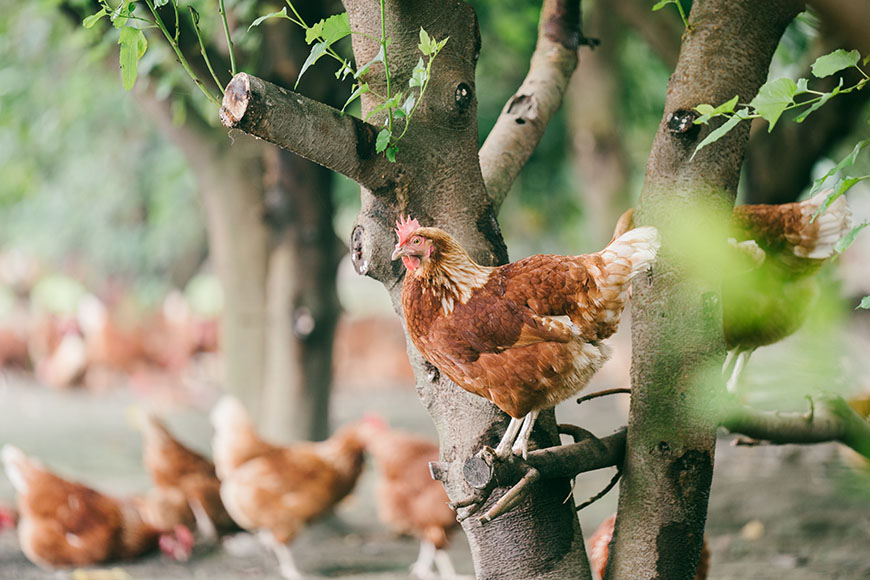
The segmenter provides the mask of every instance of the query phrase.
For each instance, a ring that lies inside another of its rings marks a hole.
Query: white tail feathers
[[[800,232],[800,239],[794,248],[794,253],[797,257],[816,259],[827,259],[835,253],[835,244],[851,229],[851,211],[848,206],[845,196],[838,197],[824,212],[819,214],[811,224],[812,216],[824,202],[832,190],[826,190],[801,203],[802,221],[805,225]]]
[[[601,255],[607,264],[607,270],[615,272],[620,271],[623,276],[625,267],[629,267],[628,280],[632,279],[637,273],[647,270],[655,259],[660,243],[658,232],[656,228],[649,226],[643,226],[631,230],[623,234],[609,244],[605,249],[601,251]]]

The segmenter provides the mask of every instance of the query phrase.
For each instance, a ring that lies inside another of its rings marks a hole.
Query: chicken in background
[[[164,533],[173,534],[175,530],[161,530],[145,520],[141,506],[148,499],[117,499],[81,484],[61,478],[14,446],[5,444],[0,454],[7,475],[17,493],[17,503],[19,514],[18,533],[21,549],[30,561],[45,568],[81,566],[116,560],[129,559],[156,549],[160,538]]]
[[[261,540],[273,550],[279,562],[281,573],[285,578],[300,578],[301,574],[295,564],[289,545],[306,524],[325,514],[352,491],[362,470],[363,448],[359,424],[346,425],[324,442],[307,442],[286,446],[273,445],[263,440],[255,431],[247,413],[241,402],[230,396],[224,396],[211,412],[211,420],[214,427],[213,456],[218,476],[221,482],[221,497],[228,512],[239,525],[248,531],[259,533]]]
[[[433,564],[437,567],[439,578],[458,578],[446,550],[450,535],[458,526],[455,514],[448,504],[449,499],[441,483],[432,479],[429,468],[429,462],[439,460],[439,448],[437,444],[417,435],[389,428],[383,420],[377,417],[365,417],[361,431],[367,452],[374,458],[378,478],[375,492],[378,518],[397,533],[410,535],[420,540],[420,552],[417,560],[410,568],[411,575],[417,578],[426,579],[434,577]]]
[[[599,578],[603,580],[609,555],[609,545],[613,535],[617,513],[613,515],[603,521],[587,542],[587,550],[591,569]],[[706,580],[709,572],[710,562],[710,551],[705,537],[702,545],[702,549],[696,573],[695,580]]]
[[[142,335],[141,328],[122,328],[112,311],[98,298],[91,294],[87,294],[79,301],[77,318],[85,343],[89,368],[101,371],[118,372],[128,374],[132,374],[149,363]]]
[[[87,350],[77,322],[73,317],[46,312],[35,322],[29,341],[28,348],[37,381],[54,388],[66,388],[80,384],[87,370]]]
[[[220,497],[220,483],[215,473],[215,466],[209,459],[187,447],[176,439],[157,416],[138,408],[132,408],[130,420],[141,431],[143,439],[143,458],[144,464],[155,486],[151,493],[155,496],[152,506],[163,506],[151,519],[160,518],[163,529],[173,529],[177,524],[196,529],[203,538],[209,541],[216,541],[219,534],[238,530],[224,507]]]
[[[632,279],[649,268],[656,255],[659,237],[654,227],[640,227],[625,233],[596,254],[573,256],[535,255],[503,266],[488,267],[477,264],[448,232],[432,227],[422,227],[410,218],[397,223],[398,242],[391,258],[402,260],[406,268],[402,292],[402,306],[409,336],[422,355],[458,385],[471,393],[487,398],[512,418],[495,452],[501,458],[512,453],[526,457],[529,437],[539,412],[555,405],[583,389],[609,356],[609,347],[601,342],[616,332]]]

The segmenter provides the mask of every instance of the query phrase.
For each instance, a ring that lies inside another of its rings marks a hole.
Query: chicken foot
[[[277,540],[271,532],[263,531],[259,536],[262,542],[268,547],[272,549],[278,560],[281,574],[286,580],[299,580],[303,578],[302,574],[296,566],[292,553],[288,545]]]

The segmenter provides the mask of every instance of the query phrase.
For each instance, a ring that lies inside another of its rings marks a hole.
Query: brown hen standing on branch
[[[306,524],[327,513],[352,491],[362,470],[364,448],[357,424],[348,424],[324,442],[307,442],[286,446],[273,445],[261,439],[255,431],[243,405],[232,396],[224,396],[212,411],[211,418],[214,427],[213,454],[218,476],[221,481],[221,497],[228,512],[240,526],[251,532],[260,532],[260,537],[276,554],[284,578],[300,578],[301,574],[295,565],[289,545]]]
[[[156,549],[160,539],[176,533],[170,529],[161,529],[147,519],[149,496],[118,500],[84,485],[61,478],[14,446],[7,444],[2,448],[2,460],[7,475],[17,493],[17,504],[19,512],[18,532],[21,549],[30,561],[45,568],[79,566],[132,558]]]
[[[389,428],[384,421],[376,417],[369,417],[364,420],[362,432],[367,451],[375,460],[378,476],[376,499],[379,519],[398,533],[412,535],[421,541],[419,557],[410,568],[411,575],[417,578],[432,578],[432,565],[436,565],[440,578],[458,578],[445,549],[451,533],[458,525],[454,512],[448,505],[449,500],[442,484],[431,477],[428,463],[439,460],[439,448],[437,444],[417,435]]]
[[[530,435],[539,412],[553,406],[581,390],[609,356],[609,348],[601,342],[616,331],[633,277],[649,268],[658,250],[657,229],[645,226],[628,232],[597,253],[577,256],[537,255],[495,268],[477,265],[453,237],[439,228],[423,227],[410,218],[397,223],[398,242],[391,258],[402,258],[406,271],[402,293],[402,304],[409,335],[421,354],[459,386],[491,401],[512,418],[495,454],[503,458],[512,452],[526,457]]]

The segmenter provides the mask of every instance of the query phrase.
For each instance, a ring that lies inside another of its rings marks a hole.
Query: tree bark
[[[432,66],[432,81],[401,143],[395,164],[384,163],[381,156],[372,156],[372,129],[361,121],[354,121],[252,78],[249,83],[238,75],[232,84],[243,83],[243,90],[225,100],[226,121],[360,181],[362,206],[351,240],[351,254],[355,269],[384,283],[399,313],[403,267],[389,259],[395,240],[392,224],[400,215],[414,215],[421,223],[447,228],[480,264],[506,263],[507,254],[478,162],[476,104],[474,70],[480,42],[475,13],[465,4],[456,0],[387,1],[386,30],[391,42],[387,51],[393,90],[404,90],[420,54],[417,48],[420,27],[437,39],[450,38]],[[591,578],[580,530],[569,496],[569,481],[563,478],[539,482],[516,509],[486,526],[473,517],[463,522],[479,578]],[[462,474],[463,461],[484,445],[495,444],[503,432],[508,418],[490,403],[457,387],[409,347],[419,395],[439,431],[446,489],[454,501],[471,493]],[[378,1],[371,0],[345,0],[352,30],[377,38],[381,35]],[[580,28],[569,19],[577,10],[548,0],[545,9],[553,35]],[[552,411],[541,416],[532,440],[541,448],[559,441]],[[378,43],[360,33],[352,36],[356,63],[368,63],[378,52]],[[292,136],[293,129],[313,122],[320,135],[330,135],[330,146]],[[386,94],[384,67],[377,63],[363,78],[377,93]],[[363,115],[377,104],[369,94],[362,97]],[[383,126],[384,113],[372,115],[371,127]],[[248,103],[237,109],[232,101],[238,93]],[[493,504],[507,489],[496,489],[487,505]],[[246,118],[251,111],[258,111],[249,124]],[[513,177],[517,169],[504,168]],[[298,116],[314,113],[314,119]]]
[[[733,204],[749,129],[747,123],[690,159],[697,145],[710,129],[692,125],[696,104],[725,102],[736,93],[747,103],[765,80],[770,60],[784,29],[801,8],[799,2],[780,0],[760,6],[749,0],[702,0],[694,2],[676,69],[669,82],[664,115],[650,155],[636,223],[659,227],[663,244],[649,281],[634,282],[632,304],[632,392],[624,476],[620,489],[618,516],[607,579],[693,579],[701,550],[713,464],[717,418],[703,385],[722,384],[718,375],[724,353],[718,285],[716,278],[717,249],[724,246],[726,227]]]

